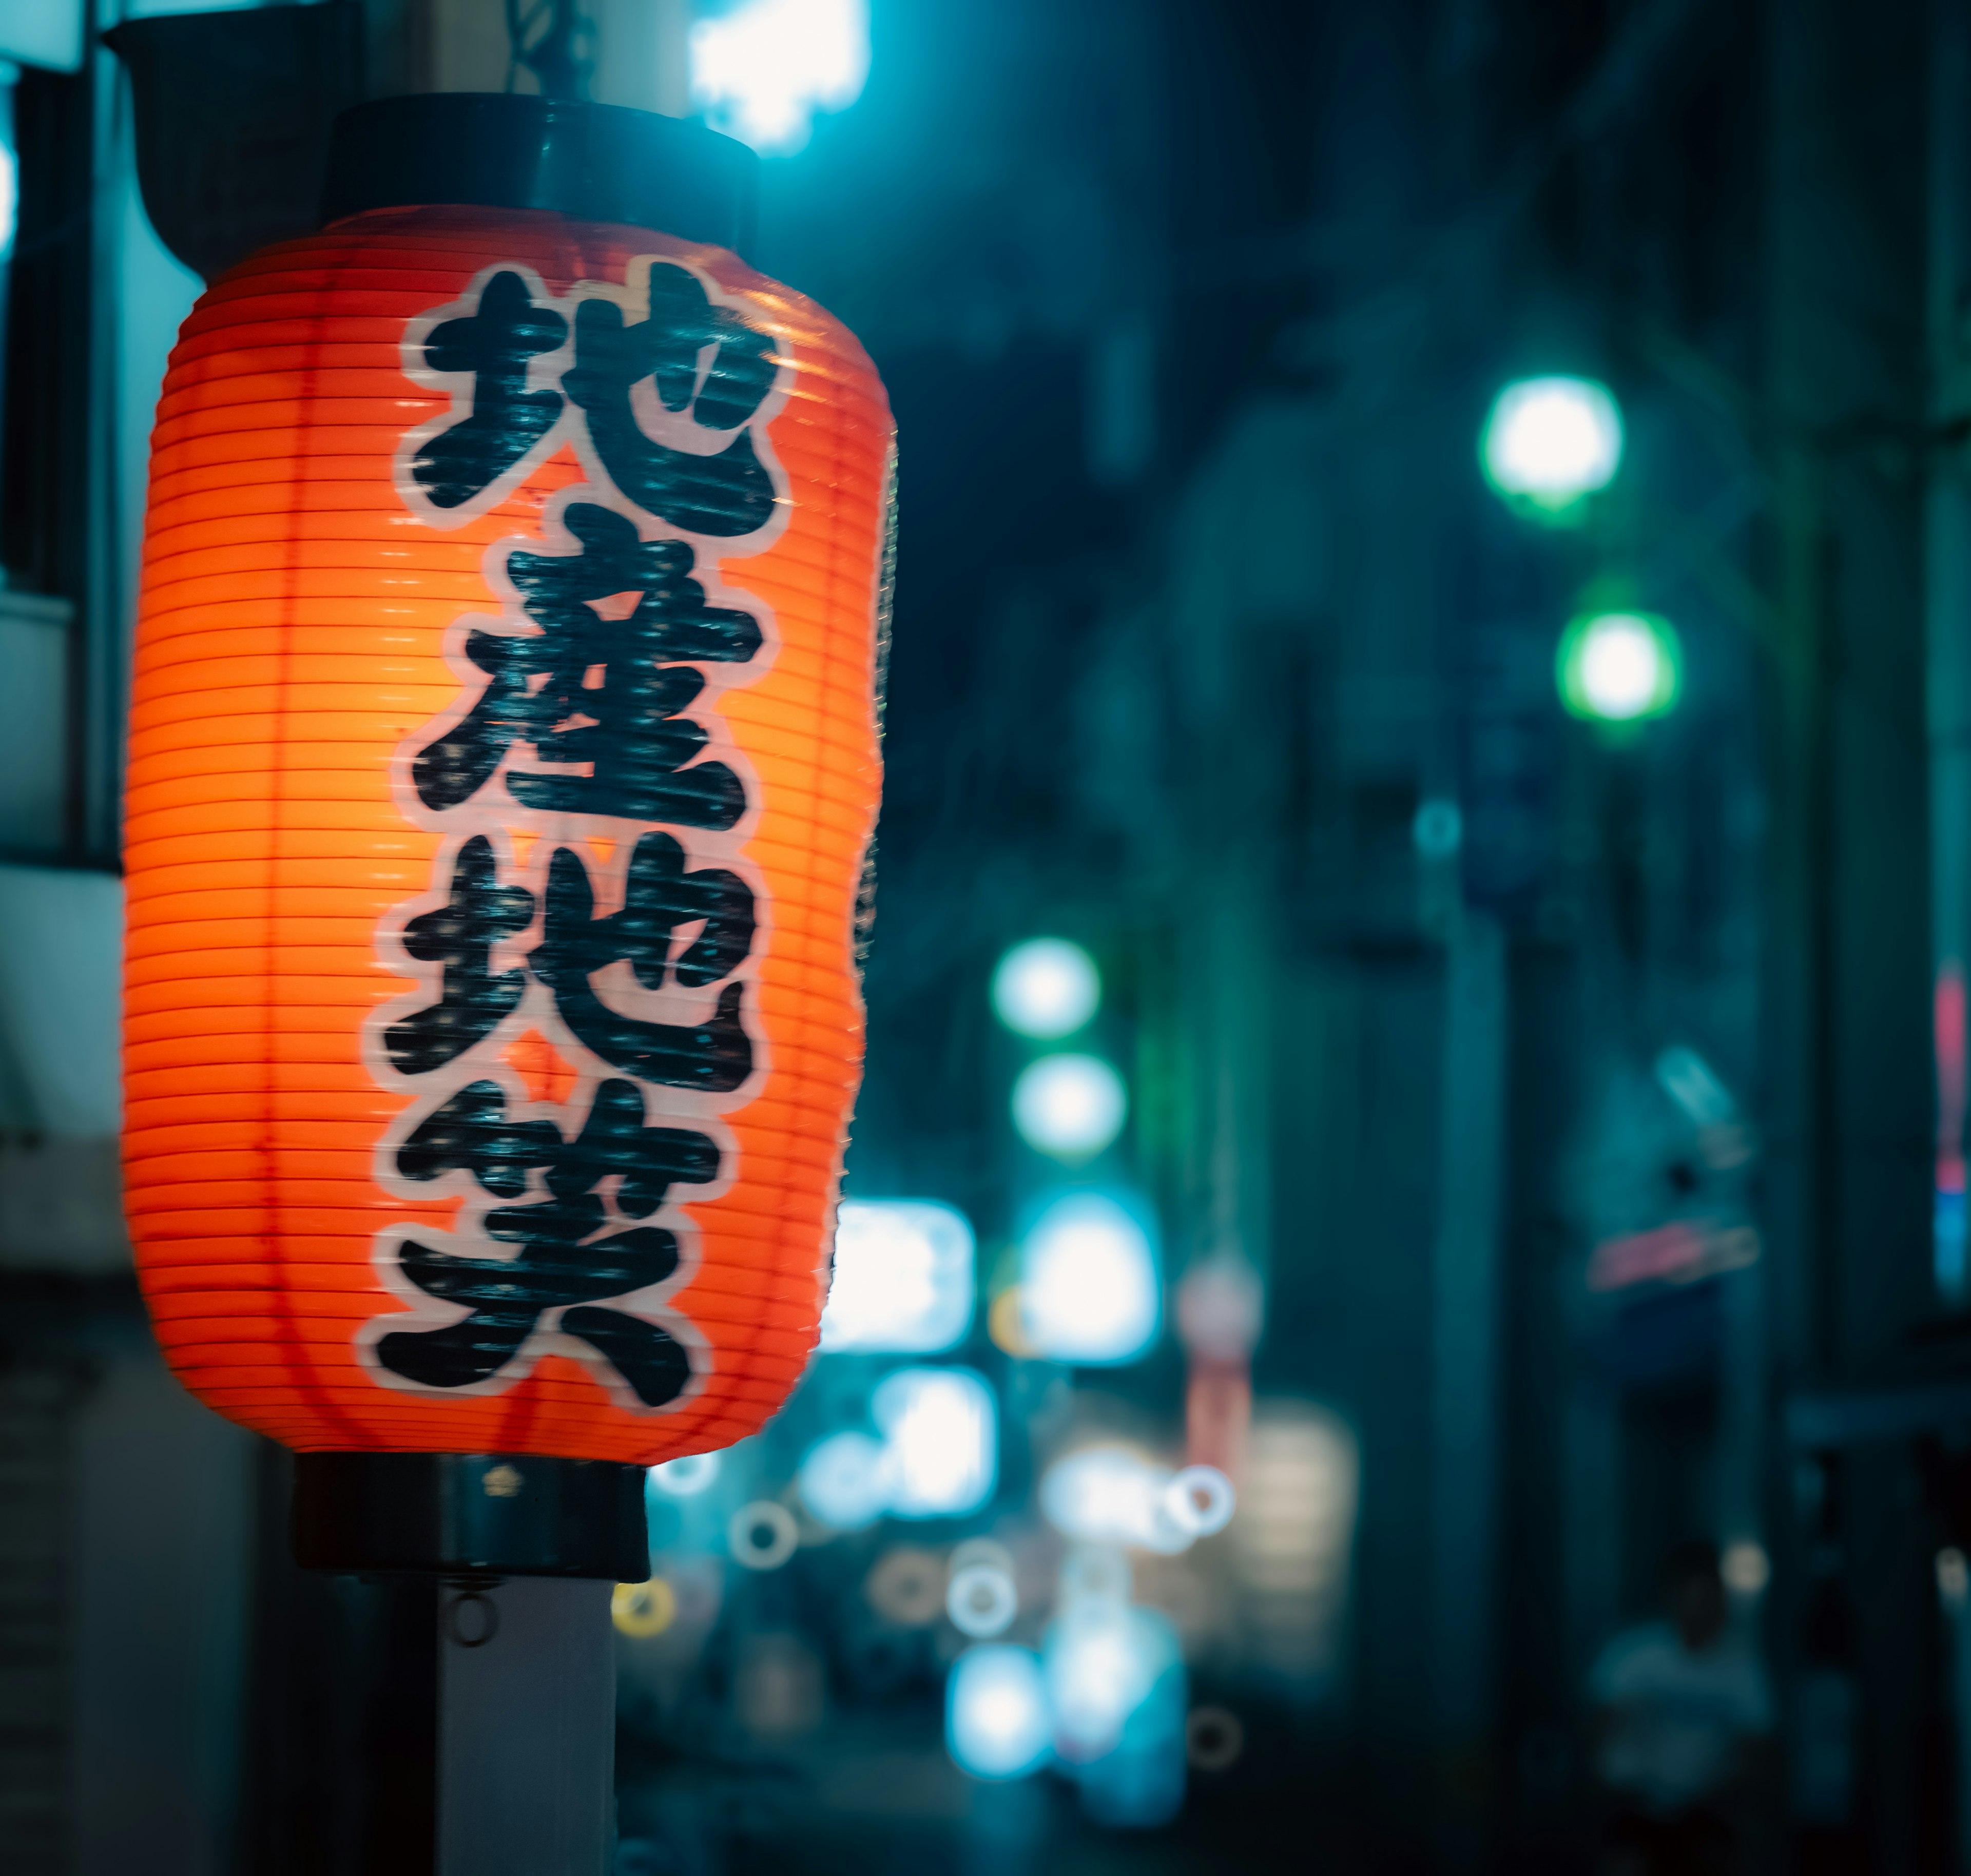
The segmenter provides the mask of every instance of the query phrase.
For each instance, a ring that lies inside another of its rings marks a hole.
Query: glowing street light
[[[1605,386],[1590,379],[1555,376],[1516,381],[1500,392],[1483,429],[1481,445],[1481,466],[1490,484],[1509,501],[1549,520],[1570,520],[1581,500],[1611,482],[1620,464],[1624,441],[1620,409]]]
[[[1096,965],[1082,946],[1058,938],[1035,938],[1015,946],[1002,958],[994,974],[992,987],[992,1006],[1001,1022],[1018,1034],[1039,1040],[1055,1040],[1080,1028],[1093,1017],[1100,1005],[1102,985]]]
[[[689,40],[690,93],[709,123],[767,155],[792,155],[807,144],[816,111],[839,111],[853,103],[862,90],[871,63],[867,0],[746,0],[746,4],[692,24]]]
[[[1666,620],[1653,614],[1610,612],[1577,617],[1563,633],[1556,656],[1556,677],[1562,702],[1571,714],[1586,720],[1624,724],[1662,716],[1675,707],[1681,688],[1682,653],[1676,633]]]
[[[1146,1231],[1122,1205],[1099,1193],[1074,1193],[1056,1200],[1039,1216],[1022,1244],[1019,1293],[1022,1330],[1028,1344],[1044,1358],[1083,1365],[1113,1365],[1135,1359],[1152,1343],[1160,1327],[1161,1298],[1155,1256]]]
[[[1103,1059],[1084,1054],[1060,1054],[1046,1056],[1025,1067],[1015,1083],[1012,1099],[1012,1119],[1021,1138],[1038,1151],[1070,1164],[1090,1158],[1109,1145],[1121,1131],[1127,1112],[1127,1093],[1116,1070]]]

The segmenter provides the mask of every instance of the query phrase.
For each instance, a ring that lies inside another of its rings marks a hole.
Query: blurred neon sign
[[[1587,1285],[1591,1291],[1608,1292],[1653,1282],[1689,1283],[1755,1264],[1761,1250],[1758,1235],[1751,1226],[1720,1227],[1715,1220],[1677,1220],[1654,1229],[1604,1241],[1596,1246],[1588,1262]]]

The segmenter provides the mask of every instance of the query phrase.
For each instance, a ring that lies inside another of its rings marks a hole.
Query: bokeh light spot
[[[1099,972],[1090,956],[1080,946],[1058,938],[1036,938],[1013,946],[1002,958],[992,979],[992,995],[994,1012],[1007,1028],[1021,1035],[1042,1041],[1058,1038],[1080,1028],[1093,1018],[1100,1004],[1101,987]]]
[[[1132,1360],[1150,1345],[1161,1326],[1161,1294],[1155,1256],[1146,1231],[1125,1207],[1100,1194],[1082,1192],[1057,1200],[1041,1214],[1023,1243],[1020,1295],[1023,1328],[1031,1347],[1046,1359],[1094,1365]]]
[[[999,1645],[974,1646],[959,1657],[947,1683],[946,1741],[950,1756],[962,1770],[979,1779],[1003,1780],[1022,1777],[1039,1769],[1048,1758],[1051,1727],[1046,1686],[1039,1658],[1027,1649]]]
[[[1681,686],[1681,654],[1676,634],[1667,621],[1654,614],[1612,611],[1574,620],[1563,635],[1557,656],[1556,676],[1562,702],[1572,714],[1585,719],[1622,724],[1664,715],[1674,707]]]
[[[1566,509],[1611,481],[1621,462],[1624,436],[1619,409],[1606,387],[1592,379],[1552,375],[1507,385],[1495,401],[1483,432],[1481,454],[1487,478],[1498,492],[1556,512]]]
[[[1127,1093],[1115,1069],[1099,1057],[1080,1053],[1045,1056],[1025,1069],[1015,1083],[1012,1105],[1015,1125],[1021,1138],[1038,1151],[1070,1163],[1090,1158],[1109,1145],[1120,1132],[1127,1114]]]
[[[860,96],[871,62],[867,0],[750,0],[722,15],[699,20],[690,29],[689,53],[691,95],[711,125],[768,155],[793,155],[808,143],[816,112],[843,110]]]

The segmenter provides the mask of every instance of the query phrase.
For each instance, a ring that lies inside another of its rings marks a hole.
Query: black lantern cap
[[[340,113],[334,122],[321,212],[324,224],[376,207],[455,204],[552,210],[584,220],[626,223],[744,253],[751,246],[759,158],[747,145],[692,122],[628,108],[525,95],[454,92],[402,96],[359,104]]]
[[[542,1576],[642,1582],[650,1576],[643,1467],[628,1464],[523,1455],[325,1451],[296,1456],[292,1537],[295,1561],[305,1568],[360,1575],[415,1571],[454,1576]]]

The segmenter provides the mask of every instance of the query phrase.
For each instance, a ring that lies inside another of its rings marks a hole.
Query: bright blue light
[[[1145,1827],[1167,1822],[1181,1807],[1184,1786],[1187,1682],[1178,1639],[1168,1617],[1145,1607],[1083,1601],[1071,1606],[1050,1630],[1045,1646],[1044,1667],[1057,1754],[1080,1785],[1084,1809],[1099,1822],[1114,1827]]]
[[[968,1369],[918,1367],[901,1370],[881,1381],[871,1396],[871,1413],[884,1437],[879,1441],[858,1431],[829,1435],[811,1448],[799,1469],[798,1484],[802,1497],[816,1519],[838,1530],[861,1529],[886,1513],[911,1519],[957,1516],[976,1510],[990,1497],[997,1478],[996,1403],[989,1383]]]
[[[1023,1243],[1020,1290],[1022,1326],[1032,1348],[1050,1360],[1088,1365],[1114,1364],[1133,1360],[1152,1344],[1161,1324],[1161,1293],[1155,1256],[1145,1229],[1121,1204],[1099,1194],[1081,1192],[1057,1200],[1041,1213]]]
[[[948,1205],[918,1200],[845,1201],[839,1208],[830,1290],[820,1329],[823,1352],[937,1353],[951,1348],[963,1338],[970,1324],[974,1298],[973,1234],[964,1216]]]
[[[1045,1672],[1057,1749],[1067,1760],[1086,1763],[1111,1751],[1120,1743],[1126,1722],[1148,1701],[1167,1669],[1182,1661],[1176,1634],[1166,1617],[1145,1607],[1092,1601],[1077,1602],[1050,1628],[1045,1645]]]
[[[17,228],[18,166],[17,155],[11,142],[0,142],[0,261],[10,256]]]
[[[888,1509],[891,1493],[891,1469],[886,1447],[870,1435],[851,1431],[836,1433],[820,1441],[810,1450],[799,1469],[798,1482],[802,1498],[817,1519],[837,1530],[853,1531],[873,1523]]]
[[[976,1509],[990,1496],[996,1480],[996,1423],[994,1396],[988,1382],[968,1369],[913,1368],[900,1370],[882,1382],[871,1395],[871,1414],[886,1438],[890,1510],[901,1518],[923,1518],[961,1515]]]
[[[815,112],[844,109],[859,96],[868,74],[870,53],[867,0],[748,0],[729,12],[696,22],[690,31],[691,95],[714,127],[739,138],[764,155],[792,155],[807,143]]]
[[[1049,1754],[1050,1721],[1046,1689],[1040,1661],[1031,1651],[1014,1646],[989,1645],[968,1648],[954,1665],[946,1687],[946,1744],[951,1757],[961,1769],[981,1780],[1008,1780],[1029,1775],[1045,1764]]]
[[[1126,1721],[1115,1748],[1077,1769],[1083,1809],[1096,1822],[1111,1828],[1145,1829],[1167,1823],[1182,1806],[1186,1776],[1187,1676],[1181,1659],[1168,1659],[1148,1693]]]

